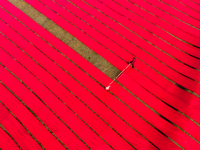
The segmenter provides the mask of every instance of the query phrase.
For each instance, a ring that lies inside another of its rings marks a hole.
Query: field
[[[176,149],[185,149],[198,150],[200,146],[200,23],[200,3],[196,0],[140,0],[54,0],[1,0],[0,5],[0,149],[113,149],[139,149],[148,150],[159,149],[163,150]],[[112,83],[109,90],[104,89]],[[133,59],[135,60],[132,65],[128,66]],[[127,69],[118,77],[118,76],[127,66]]]

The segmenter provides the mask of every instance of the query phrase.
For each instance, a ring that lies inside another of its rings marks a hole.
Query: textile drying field
[[[149,150],[160,149],[164,150],[179,149],[198,150],[200,146],[200,13],[200,2],[196,0],[78,0],[0,0],[0,149],[101,149],[138,149]],[[116,81],[112,83],[109,92],[105,89],[120,73],[129,63],[135,57],[133,67],[128,67]]]

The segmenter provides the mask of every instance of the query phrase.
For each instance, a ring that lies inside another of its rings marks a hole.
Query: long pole
[[[124,70],[120,72],[118,76],[113,80],[112,81],[107,87],[104,88],[108,91],[110,88],[112,83],[117,80],[122,73],[130,66],[134,64],[133,63],[135,59],[134,57],[133,59],[127,66]]]

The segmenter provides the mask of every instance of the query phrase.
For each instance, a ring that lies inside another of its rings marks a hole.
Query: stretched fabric
[[[26,0],[24,1],[72,35],[96,53],[100,55],[119,70],[123,70],[134,56],[136,60],[133,68],[128,68],[112,85],[109,91],[104,89],[112,80],[71,48],[49,32],[8,1],[2,0],[0,4],[0,131],[0,148],[5,149],[165,149],[198,149],[200,142],[200,107],[200,85],[199,71],[200,65],[199,40],[200,36],[199,22],[198,1],[172,0],[163,0],[156,2],[152,0],[146,1],[95,0]]]

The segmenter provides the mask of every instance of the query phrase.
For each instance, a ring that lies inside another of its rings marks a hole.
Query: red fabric
[[[55,53],[51,53],[50,50],[51,49],[45,49],[46,51],[47,52],[52,54],[52,59],[54,56],[57,60],[56,61],[57,63],[61,61],[60,65],[66,68],[67,69],[69,69],[70,66],[72,66],[72,64],[66,64],[66,62],[62,61],[62,59],[58,57],[56,57]],[[74,87],[74,86],[79,84],[73,82],[73,83],[70,84],[71,86],[70,91],[71,90],[72,87],[77,94],[78,90],[79,92],[78,87]],[[59,84],[54,83],[50,88],[53,92],[55,88],[58,90]],[[101,111],[96,110],[97,102],[95,102],[93,108],[94,106],[93,110],[95,110],[99,115],[102,113],[102,109],[101,107]],[[46,79],[47,75],[46,76],[45,71],[42,72],[44,73],[37,74],[37,77],[41,76]],[[92,119],[89,117],[89,113],[88,115],[84,115],[83,111],[82,113],[82,118],[85,118],[85,120]],[[66,84],[65,85],[69,87],[69,83],[70,79],[67,78],[65,74],[65,80]],[[79,94],[84,93],[85,96],[87,92],[88,91],[83,90],[83,87],[80,91],[81,93],[76,95],[80,95],[80,97],[83,97]],[[81,72],[77,73],[77,70],[75,73],[77,79],[81,77],[83,77],[83,75],[80,76]],[[13,37],[18,37],[20,41],[24,41],[21,39],[15,34],[11,32],[9,33],[12,33]],[[27,61],[27,59],[24,59],[23,55],[20,56],[23,58],[24,63],[28,64]],[[125,125],[120,121],[119,121],[118,125],[121,124],[121,125],[126,127],[127,129],[127,125]],[[91,97],[86,100],[93,100],[89,103],[93,102],[94,97],[90,96]],[[50,62],[45,59],[43,59],[46,64],[51,64]],[[28,66],[26,65],[27,68],[33,68],[33,65],[32,63],[30,66]],[[123,129],[123,134],[125,137],[127,136],[124,131],[126,129]],[[34,50],[35,55],[34,57],[37,61],[36,56],[37,58],[37,54]],[[115,117],[115,116],[111,117],[116,120],[120,120]],[[41,45],[41,42],[40,44],[38,40],[36,44],[39,45],[37,46]],[[105,119],[108,114],[103,114]],[[58,74],[62,75],[64,73],[62,73],[58,71]],[[92,126],[90,123],[90,127],[91,125],[94,129],[98,126]],[[129,129],[128,133],[134,132]],[[89,81],[85,80],[87,77],[86,78],[82,78],[82,80],[87,81],[87,82]],[[29,35],[33,38],[34,35],[28,34]],[[5,46],[12,44],[10,42],[9,44],[5,44]],[[57,78],[61,81],[63,81],[63,79]],[[44,83],[48,84],[51,82],[46,82]],[[75,69],[73,68],[70,70],[72,71]],[[115,114],[110,114],[109,117],[112,115],[114,115]],[[40,78],[41,81],[45,80]],[[112,126],[112,123],[113,122],[108,122],[111,124]],[[100,107],[103,104],[99,104]],[[78,106],[74,107],[78,109]],[[76,110],[76,113],[78,113],[78,110]],[[104,90],[103,90],[105,94],[105,92],[108,93]],[[99,132],[100,135],[103,133]],[[51,65],[51,69],[53,65],[54,64]],[[106,127],[105,127],[102,129],[106,129]],[[112,141],[114,141],[113,137],[112,139]],[[68,66],[67,68],[64,66]],[[103,125],[99,126],[101,127],[101,126],[103,127]],[[121,130],[119,127],[119,131]],[[26,45],[25,43],[22,44]],[[4,47],[7,49],[9,48]],[[91,106],[91,105],[92,104],[88,105]],[[90,115],[92,115],[91,112]],[[87,118],[84,117],[88,116],[87,117]],[[114,125],[116,125],[117,124],[113,124]],[[107,130],[106,130],[107,132],[109,131]],[[109,140],[110,139],[106,140],[109,141]],[[5,43],[7,42],[2,42]],[[104,110],[107,111],[109,110]],[[134,143],[136,144],[135,141]],[[26,31],[25,33],[27,33]],[[30,67],[31,65],[32,67]],[[90,87],[92,87],[91,85]],[[82,110],[81,108],[80,110]],[[94,118],[93,116],[92,118]],[[114,137],[116,136],[112,136]],[[142,138],[141,140],[143,140]],[[63,93],[62,94],[63,96]],[[118,142],[119,144],[119,141]]]
[[[115,114],[111,113],[107,108],[103,107],[102,103],[98,102],[98,100],[94,101],[94,97],[85,90],[78,84],[67,78],[67,75],[64,76],[66,84],[65,85],[82,100],[84,100],[86,104],[93,109],[96,113],[106,119],[105,116],[109,116],[109,118],[107,118],[109,124],[112,125],[116,125],[120,127],[117,127],[118,131],[122,130],[123,127],[123,134],[126,138],[127,137],[126,133],[128,133],[130,139],[134,138],[129,135],[133,130],[131,131],[130,129],[125,132],[125,128],[131,128],[124,123],[118,118],[116,118]],[[11,71],[15,74],[35,91],[42,100],[45,100],[45,97],[42,97],[41,94],[39,96],[39,92],[43,94],[44,95],[49,95],[48,99],[50,100],[53,96],[48,93],[45,93],[45,88],[39,88],[39,84],[37,80],[35,78],[31,78],[25,70],[24,71],[19,68],[17,64],[12,64],[11,68],[5,64],[8,63],[8,59],[5,55],[1,55],[6,61],[7,62],[3,62],[6,66],[9,69],[13,68]],[[120,104],[116,105],[116,102],[114,106],[112,105],[115,103],[109,103],[110,108],[115,108],[115,110],[119,115],[123,115],[123,118],[127,120],[135,127],[140,127],[142,131],[143,127],[142,124],[144,124],[148,130],[153,132],[154,129],[150,127],[143,121],[137,116],[131,112],[130,111],[126,113],[121,111],[120,107],[122,107]],[[98,134],[102,135],[102,133],[106,131],[108,134],[109,128],[106,130],[107,127],[102,124],[96,123],[94,127],[92,124],[93,124],[99,119],[97,118],[93,118],[95,117],[92,112],[90,112],[86,114],[87,110],[83,110],[83,105],[82,107],[78,107],[78,103],[76,102],[74,107],[76,108],[76,114],[77,112],[79,115],[79,111],[83,111],[81,116],[83,120],[89,122],[89,124]],[[106,92],[103,88],[92,85],[91,86],[92,81],[88,82],[87,78],[86,77],[81,79],[83,80],[90,84],[90,87],[95,87],[94,90],[99,93],[97,96],[100,96],[99,90],[101,89],[101,91],[105,94],[101,95],[105,97],[106,98],[99,97],[107,103],[106,99],[109,97],[105,95],[110,95],[110,94]],[[107,133],[106,135],[102,137],[108,142],[110,141],[112,145],[119,144],[118,146],[126,147],[122,144],[119,139],[118,139],[117,143],[113,143],[114,140],[117,139],[117,135],[112,135],[113,138],[109,140],[109,136],[107,139],[106,137]],[[52,85],[53,81],[53,86],[49,87],[53,92],[55,88],[58,90],[63,93],[63,92],[67,93],[65,92],[67,91],[61,90],[61,85],[55,83],[52,78],[50,81]],[[29,68],[34,68],[34,65],[29,63],[29,62],[21,53],[20,57],[21,56],[26,63],[26,64],[30,64]],[[44,101],[50,108],[54,110],[55,104],[55,102],[51,105],[48,103],[52,101]],[[48,75],[44,72],[40,73],[40,77],[42,74],[42,77],[46,80],[48,79]],[[57,110],[56,113],[58,114],[62,112],[68,116],[70,115],[62,111],[61,107],[56,107],[59,108],[59,113]],[[22,75],[19,74],[23,72],[23,73],[26,73],[26,78],[28,75],[28,79],[22,78]],[[141,124],[136,124],[132,121],[138,119],[137,123],[140,119]],[[31,86],[31,84],[26,83],[28,82],[32,82],[38,86]],[[89,136],[97,142],[94,142],[98,145],[97,141],[96,141],[97,139],[91,136]],[[99,127],[104,127],[103,130],[99,131],[98,130]],[[56,72],[61,75],[63,75],[63,73],[62,73],[57,70]],[[37,76],[41,81],[45,80],[40,78],[38,73],[37,75]],[[59,78],[58,78],[62,83],[64,79]],[[75,125],[73,121],[73,125],[76,129],[80,129],[75,126]],[[70,108],[72,106],[67,103],[70,103],[66,101],[65,103],[69,105]],[[68,124],[71,123],[66,120],[64,121]],[[159,135],[165,139],[165,137],[161,134]],[[98,111],[98,107],[100,107],[100,111]],[[46,61],[48,61],[43,58],[42,60]],[[11,45],[11,43],[7,44],[5,45]],[[79,77],[80,79],[80,73],[78,73]],[[156,134],[156,130],[154,132],[155,136]],[[75,119],[71,118],[70,121]],[[2,42],[6,44],[6,41]],[[16,71],[12,70],[16,68]],[[79,87],[78,87],[74,85],[79,85]],[[86,131],[85,127],[83,131]],[[47,63],[50,64],[49,60]],[[52,68],[53,63],[50,67]],[[83,95],[83,94],[80,93],[84,93],[84,98]],[[101,143],[100,145],[104,147]],[[86,103],[86,99],[88,102]],[[127,116],[131,116],[131,118],[129,117]],[[79,131],[78,134],[80,135]],[[117,99],[114,100],[117,101]],[[55,135],[57,135],[56,132]],[[68,118],[70,117],[65,117]],[[54,121],[57,122],[59,121]],[[88,132],[87,135],[89,134]],[[85,83],[86,86],[86,82]]]
[[[196,3],[192,1],[191,2],[186,0],[179,0],[180,3],[190,8],[191,9],[196,11],[199,12],[200,6]]]
[[[85,44],[89,46],[109,61],[109,59],[111,63],[116,64],[115,66],[117,67],[120,66],[119,70],[122,66],[118,60],[117,62],[117,57],[98,43],[92,40],[90,37],[85,36],[81,35],[85,33],[82,32],[74,26],[65,21],[61,17],[57,16],[54,20],[52,17],[53,21],[54,21],[62,27],[67,30],[72,34],[74,34],[76,37],[81,39]],[[198,95],[199,91],[199,84],[183,76],[172,70],[168,69],[165,65],[160,63],[159,61],[154,59],[151,57],[146,56],[145,60],[145,62],[149,65],[153,67],[164,75],[165,75],[170,79],[183,86],[197,93]],[[43,5],[40,3],[35,2],[33,5],[33,7],[35,3],[35,7],[45,14],[51,18],[51,17],[50,13],[47,13],[51,10],[45,10],[46,6],[43,10],[42,8]],[[141,51],[140,52],[134,49],[134,54],[138,56],[139,57],[144,57],[148,54]],[[137,42],[141,44],[138,45],[144,46],[145,50],[149,50],[150,48],[146,46],[152,46],[150,45],[146,45],[145,41],[140,41],[145,43],[140,43],[138,40]],[[70,27],[73,29],[69,30]],[[39,4],[41,7],[38,7]],[[77,24],[80,25],[80,23]],[[123,29],[119,30],[122,31],[122,30]],[[138,63],[140,62],[138,61],[137,61]],[[148,70],[146,69],[145,69],[146,71]],[[83,26],[82,24],[81,27]],[[126,31],[125,29],[124,32]],[[98,45],[98,50],[97,48]],[[109,57],[112,56],[114,57]],[[68,27],[67,25],[68,23]],[[103,50],[104,48],[104,52]]]
[[[0,105],[0,109],[1,111],[0,116],[0,120],[1,124],[7,131],[16,141],[20,146],[23,149],[38,149],[38,150],[42,149],[31,136],[25,129],[11,114],[1,103]],[[1,137],[0,139],[2,139]]]
[[[192,3],[194,3],[198,5],[200,5],[199,1],[197,0],[192,0]]]
[[[197,18],[194,18],[188,15],[188,11],[187,14],[187,15],[173,8],[168,5],[163,3],[160,1],[161,2],[156,2],[152,0],[147,1],[151,4],[152,4],[157,7],[163,11],[167,11],[167,13],[173,16],[174,17],[175,17],[182,22],[185,22],[183,23],[191,25],[193,26],[199,29],[200,29],[200,20],[199,22],[198,17],[197,13],[195,12],[191,13],[196,17],[197,17]],[[180,9],[179,5],[176,5],[176,8],[179,9]],[[172,4],[169,2],[172,0],[167,1],[168,4]],[[166,0],[162,0],[164,1]]]
[[[199,57],[199,49],[195,48],[192,46],[185,43],[180,40],[175,40],[175,38],[176,37],[178,37],[181,39],[183,38],[179,36],[179,32],[185,34],[182,32],[189,32],[194,31],[190,34],[197,36],[199,36],[199,33],[195,30],[197,29],[191,28],[191,27],[184,24],[180,26],[177,26],[179,23],[175,26],[174,24],[176,23],[176,22],[172,24],[168,23],[162,18],[158,17],[159,13],[156,13],[154,14],[148,11],[142,7],[140,8],[139,6],[135,5],[132,3],[124,1],[123,3],[119,0],[114,0],[118,3],[122,5],[132,11],[138,14],[143,18],[144,18],[154,24],[158,27],[153,30],[154,33],[161,37],[162,37],[170,43],[182,50],[194,56]],[[172,34],[167,34],[166,31],[169,33],[171,33]],[[164,29],[167,27],[168,30]],[[173,37],[172,35],[176,36],[175,37]],[[188,35],[186,36],[190,36],[192,35]],[[171,21],[171,20],[172,19],[168,20]],[[149,28],[147,27],[146,27],[147,29]],[[161,29],[163,30],[158,30]],[[187,29],[188,28],[190,29]],[[181,29],[183,30],[180,30]]]
[[[26,127],[33,135],[38,141],[40,141],[43,146],[47,149],[56,149],[54,148],[64,149],[64,148],[52,135],[26,107],[13,95],[1,84],[0,83],[1,100],[10,110],[22,123],[22,124],[26,126]],[[19,86],[16,86],[19,84],[15,84],[13,77],[14,78],[10,73],[8,73],[1,65],[0,67],[2,73],[3,71],[4,77],[1,72],[1,80],[7,79],[6,80],[4,83],[11,89],[9,90],[11,90],[17,94],[19,98],[22,98],[22,100],[26,99],[29,103],[33,103],[32,106],[35,105],[33,96],[27,92],[25,92],[29,89],[26,89],[23,85]],[[37,106],[38,107],[35,106],[38,110],[39,112],[40,108]],[[46,119],[51,120],[51,119],[47,117]],[[21,84],[18,80],[17,82]],[[31,99],[32,101],[28,100]]]
[[[63,60],[57,56],[57,58],[55,52],[51,53],[50,49],[43,49],[45,48],[41,49],[44,50],[53,56],[52,57],[56,58],[57,60],[56,62],[62,62],[62,64],[60,63],[60,65],[65,66],[70,66],[73,64],[66,64],[64,61],[66,60]],[[52,81],[54,79],[52,79],[48,81],[50,82],[44,82],[47,83],[47,84],[51,82],[55,83],[49,88],[53,91],[56,90],[60,90],[60,86],[59,84]],[[66,82],[66,84],[64,85],[68,86],[70,80],[70,79],[67,80],[66,74],[65,77],[65,81],[63,81],[63,73],[62,73],[58,70],[56,71],[58,75],[62,75],[62,78],[57,78],[61,81]],[[103,131],[101,132],[97,130],[98,128],[96,127],[100,127],[105,130],[108,127],[101,123],[97,123],[97,124],[101,124],[100,126],[93,126],[90,124],[88,124],[99,132],[97,133],[101,135]],[[37,62],[39,62],[42,64],[44,64],[44,62],[50,66],[51,71],[53,68],[55,72],[55,69],[52,67],[55,66],[46,59],[42,57],[43,63],[41,63],[41,60]],[[28,61],[25,57],[24,58],[22,53],[21,55],[20,55],[24,62],[21,62],[27,65],[26,66],[26,68],[34,68],[34,66],[35,65],[31,64],[28,66],[27,67]],[[48,76],[44,70],[42,73],[37,74],[37,77],[41,77],[39,79],[43,81],[45,77],[46,80]],[[12,41],[13,39],[14,41],[17,36],[17,40],[24,41],[23,39],[18,36],[13,32],[9,31],[10,32],[6,35],[14,36],[13,37]],[[70,84],[75,91],[73,92],[77,92],[79,91],[82,93],[86,94],[87,93],[83,92],[83,88],[77,91],[78,87],[73,87],[78,84],[74,82]],[[84,119],[85,121],[89,119],[90,119],[89,115],[90,115],[94,114],[91,112],[87,115],[83,115],[86,113],[83,113],[84,111],[81,109],[80,109],[82,112],[83,117],[82,118],[86,117],[86,116],[88,117]],[[37,54],[36,52],[37,51],[31,50],[34,51],[34,55],[35,56],[31,55],[35,60],[37,57],[41,57],[41,54]],[[20,42],[19,45],[21,46],[25,45],[27,46],[29,51],[31,51],[30,46],[27,45],[26,42]],[[107,139],[107,138],[103,136],[109,143],[109,140],[113,141],[110,143],[114,142],[114,138],[110,139]],[[37,40],[37,43],[35,43],[39,46],[43,45]],[[11,43],[7,44],[5,40],[3,43],[5,43],[5,46],[10,45],[11,45]],[[119,141],[115,143],[117,144],[121,144],[124,147],[122,143],[118,142],[121,140],[117,140]],[[30,35],[30,37],[34,38],[34,34]],[[90,123],[92,123],[94,124],[97,119]],[[31,89],[38,90],[33,88],[35,87],[31,87]],[[95,99],[90,96],[91,98],[87,100],[93,99]],[[77,109],[79,108],[76,103],[76,107]],[[117,120],[116,117],[113,117],[113,119]],[[117,138],[117,135],[113,136],[113,137]],[[109,131],[109,127],[106,131],[107,132]],[[97,104],[97,102],[95,102],[95,107]],[[127,132],[129,133],[133,132],[129,129],[131,131]],[[48,65],[45,65],[45,69],[47,66]],[[32,39],[33,43],[35,42]],[[78,110],[75,112],[78,113]],[[5,49],[9,49],[7,48],[5,47]],[[103,115],[107,115],[109,114],[105,114]],[[95,116],[91,117],[91,118],[95,118],[93,117]],[[113,130],[110,134],[113,132],[114,134]],[[95,139],[94,136],[93,139]],[[25,34],[28,35],[30,34]],[[25,71],[20,71],[23,72]],[[81,74],[76,74],[79,75]],[[64,90],[63,87],[62,89]],[[120,124],[122,123],[117,123]],[[124,133],[124,128],[123,131]],[[83,139],[85,140],[84,137]],[[26,31],[25,33],[27,33]],[[41,39],[40,41],[42,41]],[[39,70],[38,68],[37,70]],[[16,72],[15,74],[17,74]],[[53,65],[50,65],[51,64]],[[24,82],[24,79],[23,80]],[[80,86],[79,87],[80,89]],[[62,94],[63,96],[63,93]],[[64,100],[64,97],[63,98]],[[101,110],[102,112],[102,109]],[[91,137],[92,139],[92,136]],[[114,147],[114,144],[113,145]]]
[[[154,14],[174,25],[178,26],[178,27],[182,26],[184,27],[183,30],[185,30],[187,32],[195,34],[196,29],[194,28],[195,26],[198,30],[199,28],[200,22],[183,14],[180,12],[171,8],[170,7],[159,2],[156,3],[152,1],[148,2],[148,3],[144,1],[140,1],[130,0],[132,2],[149,11]],[[176,34],[175,35],[181,39],[185,40],[188,42],[198,46],[199,45],[198,40],[197,38],[193,37],[183,33],[181,35],[178,31],[178,35],[175,31]],[[166,26],[163,28],[169,32],[171,31],[169,27],[167,26]],[[167,11],[170,14],[168,14],[161,10],[166,9],[164,8],[168,8]],[[162,24],[162,22],[158,22],[155,24],[160,25]],[[159,7],[161,9],[158,9]],[[189,25],[186,24],[189,23]],[[198,34],[197,31],[196,34]],[[158,8],[156,8],[157,6]],[[153,7],[154,6],[156,7]],[[194,26],[191,26],[192,25]]]
[[[143,89],[139,86],[127,76],[123,75],[119,80],[124,86],[142,100],[150,107],[160,114],[162,115],[189,133],[196,138],[199,139],[198,135],[200,134],[200,130],[198,126],[193,123],[188,119],[184,117],[176,111],[165,105],[160,101],[157,99],[152,95]],[[188,148],[191,148],[191,145],[193,145],[195,150],[198,146],[198,144],[189,138],[189,137],[182,133],[177,133],[177,131],[174,135],[174,131],[176,131],[176,128],[175,128],[166,122],[161,123],[162,119],[151,111],[145,108],[143,104],[143,107],[140,105],[135,107],[136,103],[132,103],[134,104],[129,104],[130,107],[134,108],[135,112],[136,111],[143,116],[145,116],[144,114],[148,115],[150,117],[146,117],[149,122],[162,131],[167,135],[176,141],[181,145],[183,145]],[[186,107],[184,111],[188,111],[188,107],[187,109]],[[179,102],[179,108],[181,107]],[[185,108],[181,108],[182,111]],[[185,142],[183,141],[187,141],[187,145]],[[117,90],[115,89],[113,88],[113,90]],[[187,124],[187,126],[184,125]],[[136,110],[139,109],[138,111]]]
[[[123,135],[126,136],[126,134],[125,133],[129,133],[128,135],[130,136],[129,134],[132,132],[134,132],[129,129],[129,132],[124,132],[124,129],[123,129],[124,134]],[[115,122],[116,120],[120,120],[113,116],[112,118],[115,119]],[[96,101],[94,106],[95,106],[94,108],[96,109],[97,103]],[[137,144],[136,143],[135,141],[133,141],[135,143],[136,146],[138,143],[141,143],[141,141],[137,142]],[[118,125],[123,124],[119,122]],[[105,114],[103,113],[103,114],[107,116],[108,114]],[[144,144],[145,141],[141,139],[141,140],[144,141],[144,142],[142,142]],[[89,120],[89,116],[87,115],[86,116],[88,117]],[[10,45],[10,44],[6,44],[6,45]],[[22,57],[24,61],[24,57]],[[27,60],[25,60],[25,62],[27,62]],[[54,87],[57,87],[54,85]],[[77,88],[75,90],[77,91]],[[99,104],[99,105],[102,105],[102,104]],[[101,113],[102,113],[102,110],[101,110]],[[16,37],[16,35],[14,35]],[[67,64],[66,66],[68,66]],[[90,99],[88,99],[89,101]],[[116,123],[115,125],[117,125]],[[30,67],[33,68],[33,67]],[[124,125],[127,126],[127,125]],[[133,134],[134,135],[135,133]],[[151,146],[148,146],[151,147]],[[113,139],[112,140],[113,141]],[[20,40],[21,41],[21,40]],[[5,43],[5,42],[4,42]],[[27,64],[27,63],[26,64]],[[32,65],[31,65],[32,66]],[[44,74],[43,74],[44,75]],[[46,76],[45,76],[46,77]],[[73,85],[73,84],[72,84]],[[105,91],[104,92],[105,92]],[[107,92],[106,93],[107,93]],[[92,99],[91,100],[92,100]],[[103,111],[104,112],[104,111]],[[112,122],[111,123],[112,123]],[[124,123],[123,123],[124,124]],[[123,127],[123,126],[122,126]],[[126,127],[127,128],[127,127]],[[119,142],[119,141],[118,142]],[[139,146],[139,145],[138,145]]]
[[[91,147],[96,147],[96,144],[106,147],[103,141],[85,125],[82,121],[78,119],[76,115],[72,112],[65,106],[47,89],[38,81],[35,77],[25,70],[20,70],[20,65],[15,62],[10,67],[5,63],[9,63],[7,58],[5,54],[0,56],[6,60],[4,63],[8,68],[22,80],[42,99],[45,104],[61,118],[62,118],[65,123],[71,128],[77,132],[81,138],[85,140],[89,143]],[[63,141],[66,146],[70,148],[72,146],[72,148],[82,147],[84,148],[83,144],[67,127],[63,124],[37,99],[33,95],[33,99],[38,101],[37,108],[40,106],[44,113],[50,117],[41,116],[44,123],[53,127],[52,130],[59,139]],[[26,68],[30,68],[31,71],[34,70],[33,74],[38,78],[44,82],[47,83],[47,87],[52,91],[56,93],[60,93],[60,95],[56,95],[60,98],[61,93],[62,95],[62,100],[66,103],[70,104],[70,100],[66,101],[66,97],[73,101],[73,95],[66,91],[66,89],[61,85],[51,76],[44,70],[32,61],[26,55],[22,53],[21,55],[15,58],[22,61]],[[52,64],[50,68],[53,70],[59,68],[55,68],[55,65],[40,55],[34,52],[35,56],[37,56],[44,59],[40,60],[48,64]],[[63,73],[59,69],[57,73],[60,77],[57,79],[68,81],[66,85],[73,81],[67,80],[66,79]],[[76,143],[75,145],[70,145],[72,139]],[[54,130],[59,128],[59,132],[54,132]],[[76,103],[76,107],[83,111]],[[13,46],[11,43],[5,45]],[[34,110],[35,113],[38,110]],[[96,142],[92,142],[93,139]],[[16,47],[13,49],[17,50]],[[10,51],[12,52],[13,47]],[[38,58],[34,57],[36,60]],[[84,114],[82,111],[82,116]],[[51,118],[50,120],[46,118]],[[30,45],[29,48],[31,51]],[[84,133],[87,132],[87,135]],[[93,114],[91,111],[91,115]],[[6,43],[6,41],[3,42]]]
[[[173,8],[187,15],[188,16],[189,16],[194,19],[200,21],[199,19],[200,15],[200,13],[199,13],[196,11],[192,9],[186,5],[182,5],[185,4],[179,1],[175,1],[169,0],[170,1],[164,0],[160,1],[162,2],[167,5],[168,5]],[[187,2],[186,4],[191,4]]]
[[[200,95],[199,83],[187,78],[171,69],[172,68],[189,77],[199,82],[199,71],[193,69],[171,58],[134,34],[91,7],[80,1],[74,0],[75,4],[113,29],[109,29],[87,14],[84,13],[66,1],[56,0],[61,4],[94,27],[91,27],[70,13],[51,1],[40,0],[52,9],[62,15],[61,17],[37,1],[25,0],[29,3],[92,49],[101,55],[115,66],[121,70],[128,64],[124,61],[130,61],[134,55],[136,56],[135,69],[130,68],[117,80],[122,84],[130,91],[138,97],[140,101],[115,82],[108,93],[103,87],[112,81],[99,70],[88,62],[66,45],[36,23],[8,2],[6,1],[1,2],[2,7],[7,10],[27,26],[23,25],[1,8],[0,9],[1,17],[3,21],[0,20],[0,32],[5,35],[0,34],[0,64],[0,80],[4,83],[0,84],[1,100],[26,127],[41,144],[47,149],[60,149],[64,148],[54,136],[42,125],[41,121],[46,125],[64,145],[70,149],[86,149],[87,145],[93,149],[132,149],[133,147],[137,149],[180,149],[177,145],[168,138],[170,138],[186,149],[198,149],[199,144],[189,136],[191,136],[200,142],[200,127],[183,115],[174,109],[176,109],[187,115],[199,123],[199,98],[192,94],[181,89],[153,70],[152,67],[159,71],[174,81]],[[117,5],[113,2],[101,0],[102,2],[87,0],[88,2],[119,22],[150,41],[175,57],[194,67],[199,68],[199,60],[181,52],[167,45],[161,40],[135,25],[129,19],[122,17],[119,13],[139,23],[152,32],[157,31],[157,28],[140,19],[134,19],[128,11]],[[0,119],[6,116],[9,123],[2,122],[15,139],[19,136],[15,134],[21,129],[29,141],[34,143],[29,145],[22,139],[16,140],[19,145],[24,148],[38,145],[22,127],[0,103],[0,111],[5,115],[0,115]],[[196,42],[196,32],[191,29],[189,34],[170,26],[170,30],[174,30],[177,34],[184,35],[185,40]],[[182,44],[178,39],[173,38],[173,40],[162,30],[158,29],[164,39],[175,43],[186,51],[186,44]],[[158,58],[157,60],[145,52],[130,43],[127,39],[133,42]],[[199,57],[199,50],[190,45],[191,52],[194,56]],[[22,104],[18,99],[2,85],[4,84],[24,102]],[[23,104],[25,104],[41,119],[40,122]],[[120,3],[130,9],[133,4],[126,2]],[[7,68],[20,79],[19,80],[7,71],[3,66]],[[2,140],[6,140],[4,147],[7,141],[13,142],[9,137],[5,136]],[[16,124],[16,129],[12,130],[11,122]],[[77,65],[75,65],[62,55],[65,55]],[[40,35],[44,40],[33,33],[30,29]],[[183,133],[176,125],[183,129],[188,134]],[[126,38],[126,39],[115,33],[118,32]],[[28,87],[28,88],[20,82],[21,79]],[[142,2],[138,2],[145,6],[148,5]],[[163,61],[166,64],[161,64],[159,60]],[[172,13],[177,12],[169,8]],[[5,39],[4,35],[10,39]],[[114,54],[108,50],[114,51]],[[161,115],[166,118],[162,119]],[[16,47],[11,41],[17,45]],[[56,48],[51,47],[50,44]],[[94,81],[93,78],[99,82]],[[18,48],[19,46],[23,51]],[[86,144],[81,141],[82,139]]]
[[[1,128],[0,129],[0,138],[1,142],[0,143],[0,147],[3,149],[12,149],[19,150],[20,149],[17,145],[7,133]]]
[[[121,21],[122,24],[126,21],[130,20],[129,23],[128,22],[130,28],[144,38],[145,38],[153,44],[154,44],[161,49],[177,59],[193,67],[198,68],[199,68],[200,64],[199,65],[199,60],[194,58],[195,57],[190,57],[190,56],[173,47],[169,44],[168,44],[164,41],[167,41],[172,44],[175,45],[174,43],[176,42],[173,42],[178,40],[172,36],[171,36],[166,32],[165,32],[159,28],[158,28],[153,24],[145,20],[145,18],[140,17],[131,12],[112,1],[100,0],[103,2],[104,2],[105,7],[108,7],[114,10],[114,12],[116,12],[122,15],[124,16],[122,17],[127,17],[129,18],[124,21]],[[165,61],[166,65],[167,64],[170,62],[174,64],[174,63],[178,63],[178,64],[180,63],[172,59],[168,62],[169,61]],[[163,55],[162,52],[161,52],[156,55],[159,59],[164,61],[161,56]],[[161,40],[157,37],[153,35],[150,35],[149,32],[151,32],[155,34],[158,34],[159,37],[163,38],[163,40]],[[141,28],[138,26],[134,24],[135,23],[137,24],[141,26]],[[148,30],[148,32],[143,31],[145,30]],[[122,43],[121,46],[125,45],[121,42]],[[118,40],[119,43],[121,40]],[[185,68],[185,65],[182,66]],[[77,10],[73,12],[77,12]],[[134,23],[131,22],[130,21],[133,21]],[[94,27],[98,27],[97,25]],[[166,56],[163,58],[167,58]],[[89,21],[86,22],[90,23]],[[198,53],[196,54],[199,54],[199,50]],[[143,29],[143,30],[141,29],[142,27]],[[158,50],[157,50],[158,52],[160,51]],[[133,30],[136,29],[138,30]]]

